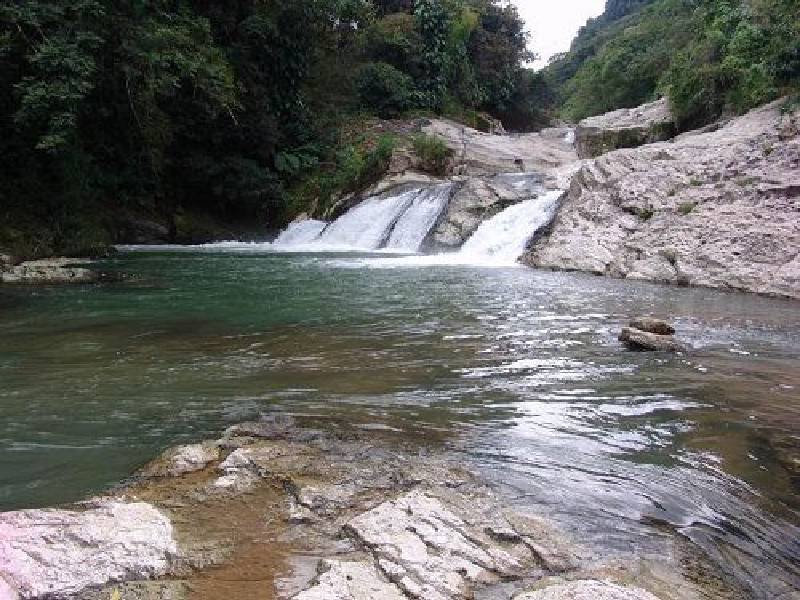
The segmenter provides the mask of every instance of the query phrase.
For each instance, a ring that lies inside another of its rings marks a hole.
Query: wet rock
[[[644,331],[630,327],[624,327],[619,336],[619,340],[625,343],[630,349],[644,351],[683,352],[688,349],[671,335],[661,335]]]
[[[28,510],[0,514],[0,580],[4,580],[24,598],[60,597],[78,593],[87,588],[115,582],[156,577],[166,573],[177,550],[170,520],[150,504],[107,501],[83,512],[64,510]]]
[[[348,562],[332,560],[324,560],[320,562],[319,574],[312,587],[294,596],[292,600],[407,600],[407,596],[402,593],[399,588],[385,579],[375,566],[369,563],[363,562]]]
[[[84,260],[68,258],[53,258],[25,262],[0,269],[0,282],[10,284],[54,284],[73,283],[84,284],[97,282],[100,278],[98,273],[90,269],[76,265],[88,262]]]
[[[513,600],[659,600],[657,597],[646,591],[638,588],[620,586],[609,582],[585,580],[552,585],[540,590],[529,592],[516,596]]]
[[[495,583],[505,576],[518,575],[531,565],[534,558],[521,541],[507,546],[499,544],[472,528],[438,499],[420,492],[411,492],[395,500],[384,503],[350,521],[345,529],[373,553],[374,558],[383,571],[408,596],[435,600],[467,598],[476,585]]]
[[[646,144],[670,139],[676,135],[677,128],[666,97],[635,108],[626,108],[582,120],[575,131],[575,145],[580,158],[594,158],[611,151],[622,148],[633,148]]]
[[[661,335],[674,335],[676,331],[674,327],[669,323],[663,320],[651,317],[638,317],[630,321],[629,327],[650,333]]]
[[[175,477],[204,469],[213,462],[219,459],[220,453],[219,447],[212,443],[197,444],[180,446],[166,451],[162,456],[143,468],[140,473],[143,477]]]
[[[260,421],[247,422],[234,425],[225,430],[224,437],[254,437],[266,439],[282,439],[287,437],[292,433],[298,431],[294,419],[288,415],[273,415],[262,418]]]
[[[548,233],[539,239],[522,261],[533,267],[590,272],[607,276],[744,291],[800,298],[800,200],[800,134],[781,139],[782,124],[793,116],[781,114],[781,104],[772,103],[733,120],[716,131],[682,135],[667,143],[656,143],[633,149],[615,151],[582,165]]]

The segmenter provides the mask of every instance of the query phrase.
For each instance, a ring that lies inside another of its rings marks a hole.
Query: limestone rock
[[[294,596],[293,600],[408,600],[397,586],[385,580],[377,569],[372,564],[359,562],[349,562],[330,560],[322,560],[320,564],[318,578],[312,587]]]
[[[672,325],[663,320],[651,317],[639,317],[630,321],[629,327],[642,331],[662,335],[674,335],[676,331]]]
[[[460,165],[462,174],[473,176],[495,175],[501,173],[535,172],[547,175],[554,169],[576,162],[577,155],[573,146],[568,139],[569,128],[546,129],[539,132],[512,136],[496,135],[479,131],[445,119],[434,119],[422,129],[425,133],[442,137],[453,152],[456,164]]]
[[[364,546],[369,548],[382,570],[407,596],[438,600],[469,597],[469,590],[476,585],[496,582],[503,576],[519,575],[525,568],[525,557],[475,534],[463,519],[455,514],[437,499],[420,492],[412,492],[393,501],[385,502],[376,508],[357,517],[348,523],[347,530]]]
[[[174,477],[204,469],[211,463],[219,459],[220,449],[214,443],[205,443],[180,446],[166,451],[163,455],[143,468],[140,473],[143,477]]]
[[[23,598],[61,597],[78,593],[89,587],[136,579],[146,579],[165,574],[178,550],[170,520],[150,504],[109,501],[83,512],[67,510],[27,510],[0,514],[0,581],[4,580]]]
[[[610,151],[622,148],[633,148],[646,144],[670,139],[675,136],[677,129],[666,98],[663,98],[654,102],[630,109],[622,109],[582,120],[575,131],[575,145],[580,158],[594,158]]]
[[[661,335],[644,331],[630,327],[624,327],[620,333],[619,340],[623,342],[630,348],[636,350],[675,352],[682,352],[686,350],[686,347],[670,335]]]
[[[87,268],[76,266],[76,264],[86,263],[86,260],[67,258],[54,258],[23,262],[17,265],[5,267],[5,270],[0,269],[0,283],[17,284],[37,284],[90,283],[98,281],[99,277],[98,273]]]
[[[657,597],[646,591],[638,588],[621,586],[608,582],[588,580],[583,580],[549,586],[543,589],[516,596],[513,600],[659,600]]]
[[[780,104],[773,103],[733,120],[716,131],[680,136],[671,142],[612,152],[582,166],[547,235],[540,238],[522,261],[533,267],[583,271],[616,277],[747,291],[800,298],[800,151],[800,135],[785,137],[785,122],[800,118],[800,111],[783,116]]]

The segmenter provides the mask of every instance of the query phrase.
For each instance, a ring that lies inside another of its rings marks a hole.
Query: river
[[[509,500],[553,519],[598,555],[634,553],[656,556],[675,538],[720,566],[721,576],[735,578],[757,598],[791,597],[800,592],[800,499],[797,462],[800,426],[800,313],[797,302],[700,289],[686,289],[511,267],[481,267],[367,254],[277,254],[255,247],[232,246],[122,253],[103,266],[132,275],[128,281],[97,286],[1,288],[0,301],[0,509],[69,503],[116,483],[168,445],[215,436],[225,425],[270,413],[291,413],[304,422],[326,427],[391,428],[447,446],[498,486]],[[669,317],[694,350],[684,357],[626,351],[615,338],[627,318],[642,314]]]

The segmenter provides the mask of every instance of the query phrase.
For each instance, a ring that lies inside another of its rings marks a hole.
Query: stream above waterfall
[[[409,437],[445,445],[503,490],[510,503],[553,519],[598,555],[661,554],[666,540],[679,540],[712,558],[723,575],[775,596],[800,588],[797,474],[792,468],[800,425],[800,320],[795,302],[698,289],[685,289],[509,267],[495,268],[441,265],[397,269],[378,255],[281,254],[217,249],[123,253],[103,266],[133,275],[128,282],[90,287],[1,288],[0,295],[0,505],[4,509],[48,505],[77,500],[117,482],[169,445],[216,436],[225,425],[271,413],[290,413],[312,426],[396,430]],[[671,318],[694,351],[685,356],[631,353],[618,344],[615,334],[631,315],[652,314]]]

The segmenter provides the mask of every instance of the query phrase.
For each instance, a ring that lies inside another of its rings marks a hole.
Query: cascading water
[[[327,227],[328,223],[323,221],[309,219],[304,221],[294,222],[273,242],[273,247],[280,249],[287,249],[303,247],[311,243],[320,236],[323,230]]]
[[[365,251],[377,250],[386,242],[395,224],[409,208],[420,193],[419,188],[396,195],[370,197],[356,206],[327,227],[313,245],[319,249]]]
[[[464,245],[458,254],[464,259],[473,259],[476,263],[507,264],[514,264],[525,251],[527,245],[533,235],[552,220],[563,192],[557,190],[546,193],[536,198],[514,205],[483,223]]]
[[[387,249],[409,252],[418,252],[430,231],[435,225],[448,203],[454,184],[443,184],[420,190],[412,204],[397,222],[386,245]]]

